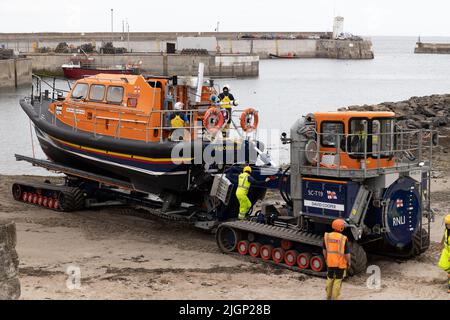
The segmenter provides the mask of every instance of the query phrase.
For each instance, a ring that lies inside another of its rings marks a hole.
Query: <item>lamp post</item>
[[[114,23],[114,19],[113,12],[114,14],[114,9],[111,9],[111,42],[113,45],[114,39],[114,27],[113,29]]]
[[[126,20],[127,34],[127,51],[130,52],[130,32],[128,20]]]

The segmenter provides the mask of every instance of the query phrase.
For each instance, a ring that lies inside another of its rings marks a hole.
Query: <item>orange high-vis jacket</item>
[[[326,262],[328,267],[331,268],[347,269],[348,265],[347,266],[347,261],[345,255],[345,246],[347,241],[347,237],[341,234],[342,233],[333,232],[331,233],[325,233],[325,237],[324,240],[325,246],[327,253],[327,257]]]

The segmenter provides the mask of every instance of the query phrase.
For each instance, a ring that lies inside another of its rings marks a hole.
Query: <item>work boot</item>
[[[448,293],[450,293],[450,273],[448,273]]]

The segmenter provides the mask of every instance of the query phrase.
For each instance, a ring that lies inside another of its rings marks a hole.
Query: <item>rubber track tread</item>
[[[254,222],[244,221],[235,221],[231,222],[227,222],[220,225],[219,228],[223,227],[227,227],[234,228],[240,230],[259,234],[281,239],[289,240],[295,242],[307,244],[314,246],[320,247],[322,246],[323,238],[322,236],[316,235],[306,232],[298,231],[281,227],[273,226],[266,225]]]

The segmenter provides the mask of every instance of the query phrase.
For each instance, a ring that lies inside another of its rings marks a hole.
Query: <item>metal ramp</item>
[[[136,190],[132,184],[128,182],[108,177],[101,175],[95,174],[70,167],[69,166],[49,161],[25,156],[16,154],[15,156],[17,161],[25,161],[30,163],[34,166],[41,167],[51,171],[64,173],[64,174],[95,181],[102,183],[107,185],[114,186],[128,190]]]
[[[349,221],[350,225],[355,226],[360,226],[362,225],[370,203],[370,201],[372,198],[372,191],[370,191],[362,184],[359,189],[349,217]],[[352,227],[351,230],[355,239],[360,239],[362,235],[362,228],[358,227]]]

